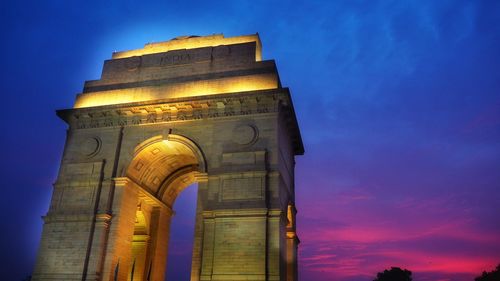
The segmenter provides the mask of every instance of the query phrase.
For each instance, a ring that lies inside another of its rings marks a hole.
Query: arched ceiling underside
[[[196,176],[199,172],[199,161],[191,148],[180,142],[160,139],[148,144],[137,151],[127,170],[126,175],[133,181],[153,196],[160,200],[171,208],[176,198],[181,191],[196,180]]]

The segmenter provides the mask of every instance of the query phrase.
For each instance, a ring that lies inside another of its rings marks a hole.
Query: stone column
[[[126,280],[131,268],[133,262],[131,258],[132,252],[132,243],[136,212],[136,208],[138,201],[138,191],[131,183],[128,178],[114,178],[114,192],[112,198],[112,214],[109,237],[107,247],[107,257],[104,264],[103,275],[102,280],[109,281],[114,280],[116,275],[116,280]]]
[[[152,208],[151,217],[151,223],[150,230],[151,242],[148,261],[149,263],[146,267],[146,279],[148,274],[150,274],[150,280],[164,280],[165,276],[168,252],[168,246],[170,231],[170,226],[172,214],[172,211],[164,206],[157,206]]]
[[[207,190],[207,184],[206,180],[204,181],[199,181],[198,184],[197,209],[196,210],[195,226],[192,257],[191,272],[191,281],[200,281],[202,259],[203,243],[203,215],[204,203]]]
[[[148,246],[149,235],[139,235],[135,234],[133,238],[132,248],[133,264],[134,270],[134,274],[133,281],[141,281],[145,280],[145,271],[147,270],[146,265],[146,258]],[[127,280],[131,280],[132,270],[131,268]]]
[[[289,204],[287,210],[287,215],[286,238],[286,265],[287,281],[298,281],[298,272],[297,268],[298,266],[297,262],[298,256],[297,256],[299,240],[296,231],[296,213],[297,211],[294,204]]]
[[[108,236],[111,219],[111,215],[107,214],[97,214],[96,217],[95,227],[93,235],[94,238],[91,245],[88,268],[87,268],[85,280],[100,280],[102,270],[106,247],[106,241]]]
[[[283,231],[282,212],[278,209],[276,210],[269,210],[267,218],[267,247],[266,251],[267,261],[267,280],[281,280],[280,276],[282,268],[281,262],[281,258],[283,247],[281,247],[282,239],[281,239]]]
[[[263,209],[255,209],[237,210],[233,209],[231,210],[221,210],[204,212],[204,231],[202,273],[201,280],[210,280],[214,281],[231,280],[242,280],[251,281],[266,280],[266,246],[267,210]]]
[[[215,226],[215,221],[212,216],[212,212],[207,212],[203,212],[203,236],[202,251],[203,253],[202,258],[200,280],[203,281],[208,281],[212,280],[213,267],[214,253]]]

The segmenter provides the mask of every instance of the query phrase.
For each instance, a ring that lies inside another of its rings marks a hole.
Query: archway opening
[[[191,272],[192,255],[193,249],[197,199],[198,184],[192,184],[183,191],[176,199],[173,207],[175,212],[171,222],[171,229],[168,248],[168,258],[165,281],[185,281],[190,280]]]
[[[167,138],[157,137],[148,140],[137,147],[133,158],[126,171],[126,175],[138,190],[138,197],[132,243],[131,260],[132,265],[128,275],[128,280],[164,280],[167,271],[168,280],[189,280],[193,270],[190,262],[195,258],[193,247],[195,238],[194,226],[198,215],[197,210],[200,206],[197,199],[197,182],[204,177],[204,161],[199,150],[190,141],[178,136],[169,135]]]

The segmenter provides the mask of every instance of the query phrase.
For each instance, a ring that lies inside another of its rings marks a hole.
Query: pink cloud
[[[300,251],[301,270],[308,276],[323,276],[322,279],[345,280],[352,278],[364,279],[374,277],[376,273],[392,266],[408,268],[418,275],[420,280],[435,281],[438,275],[440,280],[469,280],[483,271],[494,267],[500,260],[500,238],[493,233],[485,233],[477,229],[477,219],[466,217],[432,216],[433,213],[439,214],[439,207],[448,205],[445,198],[422,202],[412,199],[408,199],[394,206],[386,206],[369,213],[370,206],[362,205],[364,211],[350,212],[325,204],[316,204],[306,211],[307,220],[302,222],[308,231],[298,232],[302,241]],[[488,245],[498,248],[497,254],[484,252]],[[368,196],[361,199],[366,202],[373,200]],[[356,199],[347,204],[357,204]],[[440,248],[432,247],[433,244],[439,244]],[[462,249],[452,249],[456,246]]]
[[[369,251],[353,251],[345,253],[341,255],[331,254],[323,254],[307,256],[301,258],[301,265],[302,269],[308,272],[320,272],[327,274],[328,278],[337,278],[353,276],[374,276],[379,272],[392,266],[396,266],[409,269],[416,274],[424,275],[428,273],[451,274],[462,274],[464,279],[474,275],[478,275],[483,271],[494,267],[498,262],[498,257],[459,256],[447,254],[428,253],[416,250],[388,250],[383,249],[372,249]],[[332,251],[335,251],[335,247],[332,247]]]

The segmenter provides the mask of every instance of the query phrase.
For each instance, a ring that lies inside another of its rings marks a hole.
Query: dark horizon
[[[0,274],[6,280],[23,280],[33,269],[42,228],[42,217],[47,211],[65,140],[66,124],[53,113],[57,109],[71,108],[85,81],[99,78],[103,62],[115,51],[141,48],[146,42],[163,41],[182,35],[205,35],[221,33],[228,37],[259,32],[263,45],[263,58],[276,60],[283,86],[290,88],[306,152],[297,158],[296,185],[300,248],[299,272],[301,281],[326,280],[374,280],[376,273],[395,266],[411,270],[416,281],[472,280],[484,271],[492,271],[500,262],[500,172],[500,1],[322,1],[274,2],[262,1],[182,2],[153,1],[147,4],[132,0],[120,2],[86,1],[82,3],[50,1],[5,2],[0,10],[3,33],[1,48],[3,56],[0,90],[5,101],[1,116],[3,162],[1,171],[3,180],[1,259],[3,263]]]

